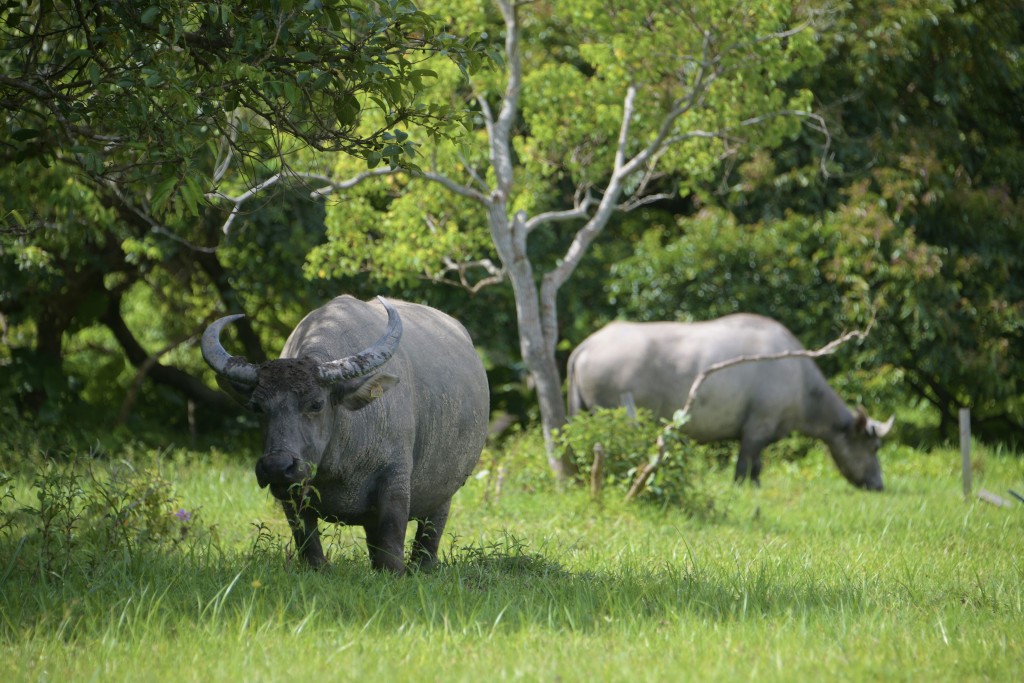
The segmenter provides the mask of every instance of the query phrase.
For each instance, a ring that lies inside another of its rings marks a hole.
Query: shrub
[[[44,580],[62,580],[70,573],[86,575],[115,561],[131,562],[143,554],[161,550],[206,536],[198,525],[197,513],[181,507],[172,486],[155,467],[139,467],[124,461],[111,463],[72,456],[69,460],[36,459],[25,462],[23,480],[30,483],[31,503],[20,499],[10,485],[14,478],[0,472],[0,483],[5,489],[0,498],[0,543],[14,543],[7,572],[20,568],[34,573]]]
[[[634,419],[623,407],[580,414],[554,435],[559,447],[570,451],[578,469],[580,481],[590,480],[595,457],[595,447],[599,444],[604,458],[597,484],[603,489],[616,489],[627,495],[647,468],[649,475],[636,493],[636,498],[677,505],[693,516],[705,517],[717,514],[716,504],[719,494],[705,475],[713,465],[713,452],[694,444],[679,431],[682,419],[673,423],[656,421],[650,411],[640,407]]]

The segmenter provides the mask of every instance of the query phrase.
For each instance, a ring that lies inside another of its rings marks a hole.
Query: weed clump
[[[559,447],[569,452],[578,472],[577,477],[582,483],[588,482],[596,498],[602,495],[602,491],[618,490],[629,500],[643,500],[680,507],[690,515],[699,518],[713,517],[720,512],[718,501],[722,494],[706,474],[718,464],[719,457],[715,450],[694,443],[682,434],[675,423],[655,420],[649,409],[637,408],[635,418],[623,407],[580,414],[554,435]]]
[[[29,491],[15,491],[11,474],[0,473],[0,545],[7,546],[9,561],[1,570],[5,579],[14,571],[30,573],[42,581],[62,581],[72,575],[89,576],[120,563],[131,562],[143,555],[209,540],[210,536],[201,525],[199,510],[189,510],[179,502],[172,485],[155,466],[142,466],[125,461],[110,462],[88,458],[72,458],[61,463],[50,459],[38,459],[24,465]]]

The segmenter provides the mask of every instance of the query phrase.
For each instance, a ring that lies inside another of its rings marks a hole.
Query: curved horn
[[[895,416],[893,415],[884,423],[872,420],[870,424],[875,436],[883,438],[889,433],[894,423]]]
[[[390,359],[396,350],[402,335],[402,322],[396,309],[384,297],[377,297],[387,312],[387,328],[383,335],[371,346],[362,352],[344,358],[323,363],[318,366],[320,380],[325,383],[334,383],[366,375],[374,371]]]
[[[201,342],[201,349],[204,359],[213,370],[229,379],[245,384],[253,385],[257,383],[258,367],[242,358],[233,356],[224,349],[219,338],[222,328],[228,324],[244,316],[244,314],[236,314],[221,318],[210,324],[203,334]]]

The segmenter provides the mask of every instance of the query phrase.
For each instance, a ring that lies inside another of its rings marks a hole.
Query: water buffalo
[[[258,483],[281,501],[302,558],[315,569],[326,563],[319,537],[318,520],[363,526],[372,567],[403,573],[407,522],[418,520],[411,561],[422,568],[434,565],[453,494],[463,485],[479,459],[487,432],[490,394],[484,368],[464,327],[448,315],[424,305],[380,299],[381,306],[342,295],[307,315],[290,335],[279,358],[257,366],[226,352],[219,339],[222,328],[241,315],[223,317],[209,326],[202,338],[202,354],[226,388],[260,416],[264,437],[263,453],[255,468]],[[376,339],[386,321],[386,332]]]
[[[852,411],[831,388],[812,359],[801,357],[739,364],[711,374],[699,388],[691,409],[691,418],[683,430],[698,442],[740,440],[740,449],[735,475],[738,482],[749,476],[755,484],[759,483],[762,449],[796,431],[825,441],[840,472],[854,485],[880,491],[884,486],[877,452],[894,419],[882,424],[867,417],[862,411]],[[641,323],[613,322],[584,340],[571,354],[568,364],[568,405],[570,416],[587,409],[619,406],[623,394],[631,392],[637,405],[651,410],[656,417],[669,418],[683,406],[696,376],[712,364],[742,356],[774,354],[804,349],[798,340],[780,323],[760,315],[736,314],[709,321],[690,323],[664,322]]]

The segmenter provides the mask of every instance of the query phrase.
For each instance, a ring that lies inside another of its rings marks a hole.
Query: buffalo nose
[[[307,475],[307,469],[301,459],[293,455],[286,453],[275,452],[264,455],[256,464],[255,468],[258,484],[262,488],[272,484],[291,484],[302,480]]]

